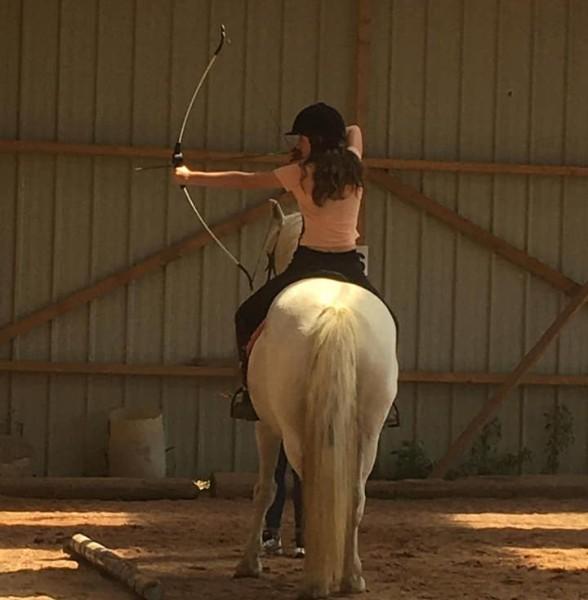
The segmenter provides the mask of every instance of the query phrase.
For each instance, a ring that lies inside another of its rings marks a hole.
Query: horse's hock
[[[152,411],[136,409],[122,408],[111,411],[109,425],[108,455],[109,473],[110,477],[155,478],[162,478],[166,476],[166,461],[165,438],[162,415],[159,411]]]

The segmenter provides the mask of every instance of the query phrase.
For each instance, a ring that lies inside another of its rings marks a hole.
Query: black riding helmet
[[[286,135],[304,135],[310,138],[320,138],[325,145],[335,147],[343,143],[346,138],[346,132],[345,123],[340,113],[334,108],[322,102],[309,105],[297,114],[291,129]]]

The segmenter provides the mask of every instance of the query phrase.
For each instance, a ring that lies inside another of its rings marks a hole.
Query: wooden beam
[[[221,364],[181,365],[171,364],[82,363],[68,362],[18,361],[0,361],[0,372],[59,375],[94,375],[176,377],[203,378],[232,378],[238,376],[239,372],[237,365],[228,360]],[[402,371],[399,376],[399,380],[404,383],[474,385],[500,385],[507,379],[509,373],[455,372],[416,371]],[[588,386],[588,375],[544,374],[528,374],[521,380],[523,385],[557,386]]]
[[[58,316],[87,303],[137,279],[203,247],[212,240],[207,231],[201,231],[196,234],[169,246],[151,255],[127,269],[122,270],[95,283],[79,290],[62,299],[10,324],[0,328],[0,345],[19,335],[23,334],[44,323],[53,319]],[[269,214],[272,205],[266,201],[243,211],[217,224],[211,228],[218,237],[223,237],[234,233],[241,229],[244,225],[252,223]]]
[[[508,373],[461,372],[411,371],[402,371],[399,375],[399,381],[409,383],[422,383],[472,385],[500,385],[506,381]],[[588,375],[544,374],[526,374],[520,384],[538,386],[588,386]]]
[[[458,497],[501,498],[541,497],[556,498],[588,498],[588,476],[584,475],[525,475],[516,477],[504,476],[472,476],[451,481],[424,479],[411,479],[395,481],[368,479],[365,486],[366,496],[370,498],[389,499],[411,498],[416,499],[432,499]],[[251,498],[259,474],[252,472],[214,472],[211,476],[210,496],[224,499]],[[285,484],[290,490],[290,481]]]
[[[7,140],[0,140],[0,153],[33,153],[84,156],[96,156],[115,157],[131,159],[144,158],[157,158],[169,161],[172,151],[168,148],[144,146],[130,146],[87,144],[75,144],[59,142]],[[288,162],[288,155],[284,153],[271,153],[255,154],[223,152],[193,149],[184,150],[184,155],[187,160],[195,162],[249,162],[267,164],[284,164]]]
[[[446,454],[434,468],[431,474],[431,478],[443,478],[449,469],[455,462],[471,445],[481,429],[496,413],[511,391],[520,384],[525,374],[534,366],[544,353],[549,345],[560,333],[565,324],[569,322],[585,303],[588,299],[588,282],[586,282],[573,297],[569,303],[533,347],[523,358],[501,386],[493,397],[488,400],[482,409],[453,443]]]
[[[370,0],[357,0],[357,20],[355,66],[354,113],[354,120],[363,130],[366,126],[368,106],[368,88],[370,53],[370,37],[371,21]],[[358,217],[359,244],[366,244],[365,232],[367,191],[365,189]]]
[[[465,174],[476,174],[495,175],[499,174],[510,175],[588,177],[588,166],[532,164],[496,163],[457,161],[441,161],[380,158],[367,158],[368,167],[402,171],[435,172],[449,172]]]
[[[404,202],[422,210],[476,242],[490,249],[497,254],[514,264],[541,278],[557,289],[569,295],[576,293],[580,287],[578,283],[526,253],[494,235],[420,192],[415,188],[402,182],[396,177],[379,170],[370,169],[367,174],[370,180],[380,185],[399,199]]]
[[[497,174],[580,177],[588,177],[588,166],[473,162],[418,160],[384,157],[364,157],[363,161],[366,167],[400,171],[438,172],[447,172],[490,175]],[[10,140],[0,140],[0,153],[30,153],[84,156],[107,156],[134,159],[141,158],[158,158],[169,161],[170,149],[158,147],[85,144],[76,144],[59,142]],[[253,154],[234,152],[211,151],[200,149],[188,149],[183,152],[188,160],[194,162],[222,162],[255,163],[271,165],[284,164],[288,161],[288,155],[279,153],[269,153]]]
[[[96,375],[129,376],[183,377],[202,378],[236,377],[240,372],[236,365],[182,365],[148,364],[104,363],[49,362],[37,361],[0,361],[0,372],[49,374],[56,375]]]
[[[47,499],[84,499],[129,501],[162,500],[193,500],[198,498],[202,490],[209,489],[210,484],[206,481],[183,478],[166,478],[150,479],[106,477],[81,477],[0,477],[0,496]]]

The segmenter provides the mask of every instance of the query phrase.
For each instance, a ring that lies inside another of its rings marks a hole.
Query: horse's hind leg
[[[365,504],[365,482],[358,482],[355,493],[355,504],[353,514],[353,520],[348,529],[345,552],[343,576],[341,583],[341,592],[346,593],[360,593],[365,591],[366,587],[365,581],[362,575],[362,566],[358,551],[358,528],[363,516]]]
[[[365,484],[374,464],[377,451],[377,438],[364,440],[360,457],[360,473],[354,496],[354,507],[352,521],[347,531],[347,535],[341,591],[345,593],[360,593],[365,591],[366,587],[365,581],[362,575],[362,566],[358,550],[358,529],[364,514],[366,496],[365,495]]]
[[[259,475],[254,492],[254,514],[250,532],[244,555],[236,568],[235,577],[259,577],[262,569],[259,557],[261,552],[261,539],[264,519],[267,511],[274,498],[276,486],[274,476],[280,445],[280,438],[276,436],[267,425],[259,421],[256,425],[256,432],[259,460]]]

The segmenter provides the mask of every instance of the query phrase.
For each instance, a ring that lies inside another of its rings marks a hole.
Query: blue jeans
[[[277,486],[275,498],[266,515],[266,529],[275,535],[279,532],[281,526],[281,522],[286,496],[286,472],[288,464],[283,445],[281,445],[279,457],[274,476]],[[294,513],[296,536],[296,546],[303,546],[302,525],[302,493],[300,477],[291,468],[293,479],[293,493]]]

